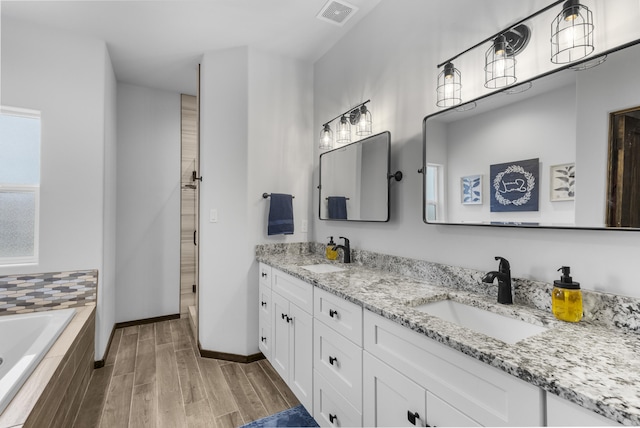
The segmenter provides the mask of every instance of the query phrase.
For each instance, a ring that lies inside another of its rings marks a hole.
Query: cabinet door
[[[426,404],[426,390],[392,368],[371,355],[367,352],[363,352],[363,418],[364,426],[389,427],[402,427],[425,426]]]
[[[271,324],[271,289],[263,284],[259,284],[259,310],[260,316],[263,316]]]
[[[429,426],[440,427],[465,427],[482,426],[461,412],[439,398],[427,391],[427,423]]]
[[[259,284],[271,288],[272,278],[272,268],[266,264],[260,263],[259,268]]]
[[[290,356],[290,321],[291,315],[289,312],[289,301],[273,291],[272,296],[272,320],[271,324],[272,330],[271,359],[271,363],[282,379],[287,383],[289,382]]]
[[[313,407],[312,393],[313,387],[313,355],[312,351],[313,347],[313,317],[292,303],[290,303],[289,308],[290,316],[292,319],[290,323],[290,347],[289,362],[290,364],[288,385],[307,410],[312,411]]]
[[[272,339],[271,324],[261,315],[259,318],[259,348],[260,350],[267,360],[271,361],[271,345]]]

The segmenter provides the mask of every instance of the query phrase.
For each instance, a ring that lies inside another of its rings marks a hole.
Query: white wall
[[[640,233],[630,232],[557,230],[541,229],[534,230],[462,226],[427,225],[422,222],[422,176],[415,172],[422,166],[422,118],[436,111],[435,102],[436,65],[448,57],[441,50],[452,56],[510,23],[495,23],[491,12],[498,7],[516,7],[516,3],[505,1],[483,2],[481,10],[474,8],[473,24],[462,28],[446,25],[475,2],[429,2],[421,0],[384,0],[314,66],[314,131],[320,132],[323,122],[349,107],[370,98],[375,132],[390,130],[392,137],[391,171],[402,170],[406,177],[399,183],[391,182],[391,221],[387,223],[346,223],[319,221],[314,214],[314,240],[323,242],[328,234],[351,237],[352,247],[489,271],[496,267],[493,257],[499,255],[509,258],[514,276],[545,281],[557,279],[556,269],[562,265],[570,265],[575,279],[588,289],[601,290],[632,296],[640,296],[635,264],[640,257]],[[473,92],[477,85],[481,85],[482,73],[482,68],[465,73],[464,89]],[[627,5],[627,14],[638,18],[640,5],[637,1],[619,1],[613,7]],[[439,13],[439,25],[432,27],[424,25],[424,17]],[[638,38],[639,28],[628,25],[622,30],[629,38]],[[539,64],[547,62],[549,49],[545,48]],[[316,195],[317,172],[309,192]],[[626,17],[619,22],[625,25],[631,20]],[[546,23],[540,33],[549,31]],[[607,19],[615,20],[609,12]],[[598,1],[600,8],[605,1]]]
[[[312,169],[311,144],[312,112],[312,70],[311,65],[243,47],[206,53],[202,59],[201,79],[201,173],[203,177],[200,200],[200,251],[199,338],[203,349],[242,355],[258,353],[258,315],[255,310],[258,299],[258,271],[255,259],[255,245],[259,243],[307,241],[307,233],[301,232],[303,220],[309,219],[310,196],[308,191]],[[294,194],[295,235],[267,236],[266,230],[269,200],[262,199],[263,192]],[[208,222],[210,209],[218,209],[218,223]]]
[[[119,83],[117,89],[117,193],[116,276],[116,323],[179,313],[180,277],[180,94]]]
[[[111,273],[103,263],[111,256],[105,255],[104,240],[105,203],[112,201],[112,193],[105,194],[105,149],[113,146],[113,73],[104,42],[34,26],[2,17],[2,71],[1,104],[40,110],[42,115],[40,229],[40,255],[38,264],[0,268],[0,274],[99,269],[99,295],[113,296]],[[113,321],[113,309],[108,298],[99,303],[96,348],[96,358],[101,358]],[[102,281],[102,274],[108,281]]]

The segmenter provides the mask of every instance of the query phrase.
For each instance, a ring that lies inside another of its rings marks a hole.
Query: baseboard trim
[[[248,356],[214,351],[201,349],[199,346],[199,350],[201,357],[235,362],[240,363],[251,363],[265,358],[265,356],[260,352]]]
[[[104,367],[106,362],[106,357],[110,350],[115,332],[116,329],[138,325],[141,325],[170,320],[176,319],[180,319],[180,314],[172,314],[163,316],[143,319],[130,321],[127,322],[115,323],[111,331],[110,335],[104,355],[101,360],[94,361],[94,369],[98,369]]]
[[[115,329],[139,325],[141,325],[159,322],[170,320],[179,319],[181,314],[177,313],[179,314],[174,314],[156,317],[148,318],[137,320],[130,321],[117,323],[115,325]]]

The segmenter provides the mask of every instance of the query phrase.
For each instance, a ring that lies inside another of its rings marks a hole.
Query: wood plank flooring
[[[187,318],[124,328],[116,330],[105,367],[93,371],[91,380],[75,422],[74,427],[172,427],[210,427],[219,428],[236,427],[298,405],[298,400],[266,360],[245,364],[202,358],[198,354]]]

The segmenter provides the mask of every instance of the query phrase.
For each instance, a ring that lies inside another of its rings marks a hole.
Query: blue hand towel
[[[328,196],[328,209],[329,219],[347,219],[347,214],[346,197],[340,196]]]
[[[284,194],[272,193],[270,199],[270,208],[268,222],[268,235],[289,234],[293,234],[294,232],[293,210],[292,203],[292,195]]]

